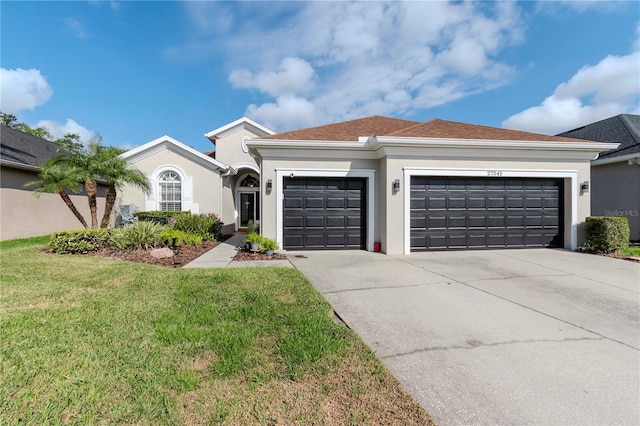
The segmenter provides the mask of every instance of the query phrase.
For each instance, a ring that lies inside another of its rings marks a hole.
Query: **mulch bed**
[[[256,253],[249,251],[243,250],[239,250],[233,260],[236,261],[243,261],[266,260],[286,260],[287,258],[284,254],[274,253],[271,257],[263,253]]]
[[[123,251],[118,251],[111,248],[106,248],[85,254],[88,255],[141,263],[151,264],[168,267],[176,268],[180,268],[184,266],[200,256],[218,245],[232,235],[226,235],[219,241],[205,241],[201,244],[197,246],[185,245],[174,251],[174,256],[167,258],[155,258],[150,256],[151,249],[147,250],[142,249]],[[244,250],[239,250],[233,260],[238,261],[271,260],[287,260],[285,255],[277,253],[271,256],[261,253],[256,253]],[[41,252],[51,253],[47,247]]]
[[[174,251],[174,257],[160,259],[149,256],[150,250],[141,249],[124,251],[117,251],[107,248],[94,252],[88,254],[90,255],[121,260],[158,265],[168,267],[179,268],[187,264],[221,243],[217,241],[205,241],[197,246],[185,245]]]

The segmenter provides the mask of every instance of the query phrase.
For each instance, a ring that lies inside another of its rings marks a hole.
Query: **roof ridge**
[[[640,129],[636,128],[635,123],[631,123],[630,117],[640,117],[639,115],[627,114],[620,114],[620,119],[626,129],[632,138],[635,140],[636,144],[640,144]]]

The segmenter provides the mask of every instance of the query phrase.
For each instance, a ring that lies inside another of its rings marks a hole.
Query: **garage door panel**
[[[285,177],[284,182],[283,193],[284,197],[283,210],[283,242],[284,248],[289,250],[302,249],[361,249],[365,248],[366,226],[365,206],[366,200],[366,179],[356,178],[291,178]]]
[[[424,198],[411,198],[410,201],[410,209],[412,210],[416,209],[421,210],[423,210],[427,208],[427,200]]]
[[[327,216],[326,219],[326,227],[329,228],[345,228],[345,223],[346,221],[344,216]]]
[[[288,209],[302,209],[303,207],[303,199],[300,197],[294,197],[296,198],[291,198],[285,199],[284,203],[284,207]]]
[[[410,245],[412,251],[454,248],[481,248],[540,247],[552,245],[562,245],[562,212],[561,208],[562,190],[562,181],[558,179],[503,178],[411,177]],[[426,200],[426,206],[422,208],[422,200]]]

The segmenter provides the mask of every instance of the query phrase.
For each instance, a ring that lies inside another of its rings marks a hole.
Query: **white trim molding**
[[[190,211],[193,213],[199,213],[199,204],[193,202],[193,179],[184,172],[180,167],[169,164],[165,164],[155,169],[151,175],[148,178],[152,187],[152,191],[145,195],[145,210],[159,210],[159,205],[160,201],[158,181],[160,174],[169,171],[175,172],[180,176],[181,182],[181,211]]]
[[[410,254],[410,214],[411,186],[410,184],[412,176],[436,176],[459,177],[486,177],[490,176],[487,169],[467,168],[439,168],[405,167],[403,171],[404,202],[403,206],[404,212],[404,255]],[[518,177],[525,178],[561,178],[570,180],[569,188],[565,188],[565,192],[570,189],[571,195],[571,205],[568,206],[571,213],[570,219],[571,233],[570,249],[575,251],[578,247],[577,239],[578,223],[577,207],[579,190],[578,185],[578,170],[518,169],[500,169],[500,178]],[[563,221],[566,225],[566,215],[567,207],[565,205]]]
[[[635,153],[631,154],[614,157],[609,157],[601,159],[593,160],[591,163],[592,166],[596,166],[616,163],[621,162],[626,162],[631,165],[636,164],[637,166],[637,160],[640,159],[640,153]]]
[[[210,140],[218,139],[227,136],[236,132],[239,130],[244,129],[248,130],[259,136],[265,136],[275,134],[275,132],[268,128],[246,117],[243,117],[239,119],[213,130],[204,134]]]
[[[284,177],[358,177],[367,179],[367,205],[366,212],[367,216],[366,221],[367,225],[366,234],[366,246],[368,251],[373,251],[374,247],[374,232],[377,220],[375,213],[375,196],[376,192],[375,179],[375,170],[371,169],[312,169],[290,168],[276,168],[276,175],[275,189],[276,197],[276,239],[280,247],[284,247],[283,240],[283,204],[284,198],[283,187]]]

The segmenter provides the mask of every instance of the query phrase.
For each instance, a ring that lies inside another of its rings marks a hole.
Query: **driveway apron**
[[[344,321],[362,338],[401,382],[440,424],[635,424],[639,422],[640,378],[640,264],[626,261],[559,250],[523,250],[435,252],[395,257],[361,251],[309,251],[289,253],[289,259],[325,297]]]

